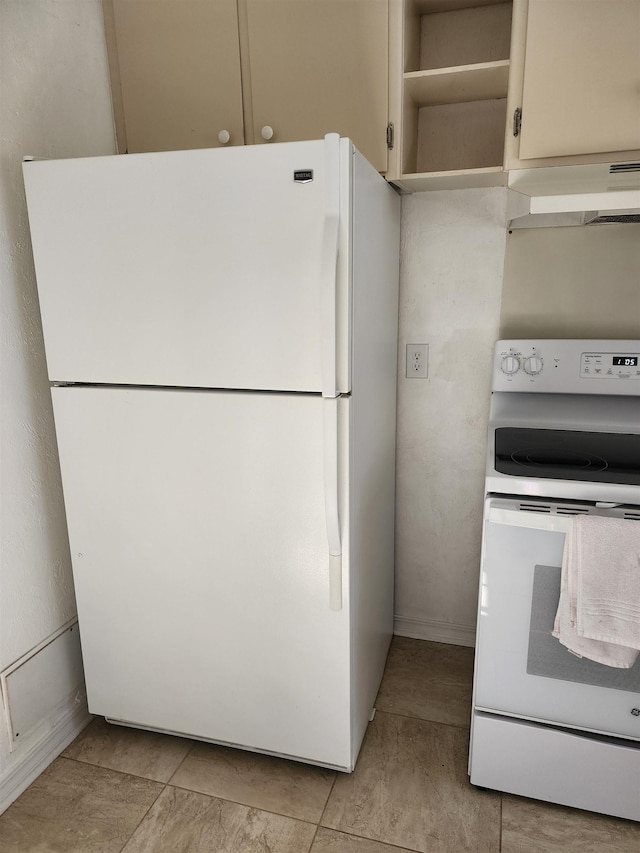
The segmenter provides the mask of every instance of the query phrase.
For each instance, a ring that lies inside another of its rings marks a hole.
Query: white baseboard
[[[0,775],[0,815],[4,812],[11,804],[79,734],[93,718],[89,713],[86,704],[80,707],[75,707],[59,721],[58,725],[51,729],[29,748],[15,765]]]
[[[437,620],[419,619],[395,615],[394,620],[394,635],[442,643],[471,647],[475,647],[475,639],[476,631],[475,626],[471,626],[442,622]]]

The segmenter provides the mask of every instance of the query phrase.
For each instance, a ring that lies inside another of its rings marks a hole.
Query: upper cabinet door
[[[579,0],[529,0],[526,34],[526,48],[522,105],[522,127],[518,158],[525,159],[624,151],[640,148],[640,0],[609,0],[602,2]]]
[[[236,0],[105,0],[105,18],[109,48],[113,95],[120,151],[138,152],[212,147],[244,143],[241,80]]]
[[[387,171],[387,157],[389,21],[388,0],[246,0],[248,50],[251,85],[251,114],[253,122],[253,139],[246,142],[285,141],[322,138],[328,131],[350,137],[356,146],[378,171]]]

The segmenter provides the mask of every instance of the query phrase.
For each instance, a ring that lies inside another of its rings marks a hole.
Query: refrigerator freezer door
[[[324,503],[323,406],[327,401],[313,395],[169,390],[59,387],[52,389],[90,710],[110,718],[349,769],[351,765],[350,651],[347,477],[341,472],[340,518],[343,529],[342,610],[331,609],[330,564]],[[349,400],[339,399],[339,454],[346,471]]]
[[[350,391],[348,372],[351,142],[332,133],[324,141],[24,163],[25,180],[49,375],[51,381],[325,392],[329,396]],[[336,243],[339,236],[341,263],[336,292]]]

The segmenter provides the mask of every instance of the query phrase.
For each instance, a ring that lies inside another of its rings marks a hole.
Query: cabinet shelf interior
[[[414,9],[416,14],[422,15],[443,12],[448,12],[462,9],[493,5],[501,3],[510,3],[511,0],[410,0],[413,4]]]
[[[465,3],[462,9],[459,3],[438,3],[447,10],[425,14],[421,11],[426,4],[409,5],[405,25],[405,72],[445,68],[504,60],[509,58],[511,30],[511,2],[504,2],[476,5],[472,1]]]
[[[432,190],[438,190],[478,188],[501,186],[507,186],[507,173],[499,166],[474,169],[461,169],[445,171],[405,174],[392,182],[408,192],[418,192]]]
[[[493,62],[489,62],[443,69],[410,72],[404,75],[405,91],[417,106],[451,103],[479,100],[487,100],[506,97],[508,88],[509,60],[500,60]]]
[[[424,106],[418,110],[415,170],[409,169],[404,171],[429,172],[502,166],[503,158],[504,132],[506,117],[506,98]]]

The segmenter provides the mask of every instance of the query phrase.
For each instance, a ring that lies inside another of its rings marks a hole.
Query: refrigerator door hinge
[[[513,125],[513,136],[516,137],[520,136],[522,121],[522,109],[519,107],[514,110]]]
[[[386,143],[389,150],[393,149],[394,145],[394,126],[391,122],[387,125],[386,134]]]

